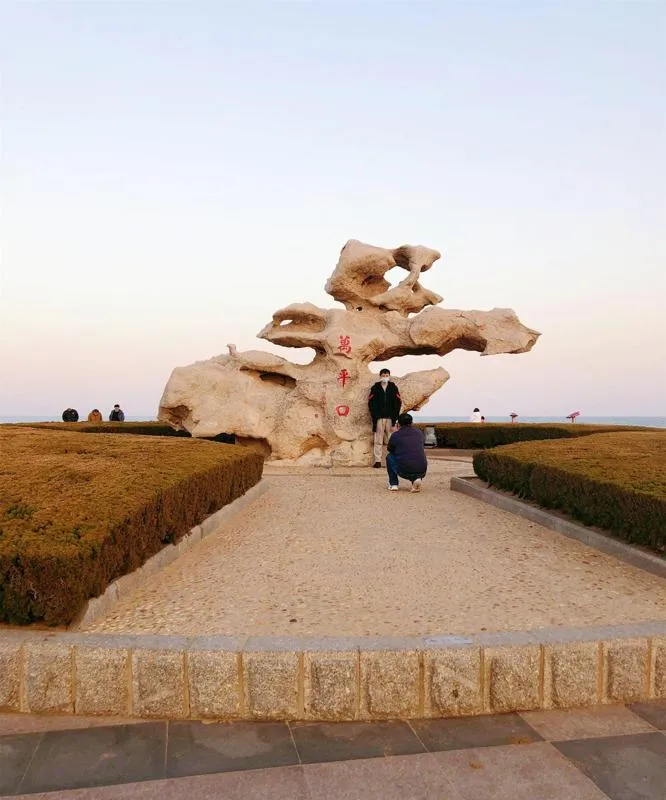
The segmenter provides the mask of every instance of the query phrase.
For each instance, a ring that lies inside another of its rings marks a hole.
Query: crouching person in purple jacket
[[[411,492],[421,492],[422,481],[427,471],[427,462],[424,444],[424,436],[422,430],[412,427],[413,419],[409,413],[403,413],[397,418],[398,430],[391,435],[387,447],[388,451],[386,462],[389,483],[387,488],[391,491],[398,491],[400,477],[412,483]]]

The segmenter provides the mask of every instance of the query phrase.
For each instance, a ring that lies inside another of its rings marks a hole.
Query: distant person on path
[[[390,379],[390,369],[384,368],[380,370],[380,380],[371,387],[368,400],[368,405],[372,420],[374,439],[374,468],[380,468],[383,446],[388,440],[391,433],[394,429],[401,409],[401,398],[397,386]]]
[[[388,487],[390,491],[399,491],[399,476],[412,483],[412,492],[421,492],[422,481],[427,471],[427,460],[425,452],[424,437],[422,430],[412,427],[413,419],[409,413],[403,413],[398,418],[398,430],[391,435],[388,444],[388,451],[386,462],[389,483]]]
[[[115,404],[109,416],[109,421],[116,422],[122,422],[126,419],[124,413],[120,407],[119,404]]]
[[[87,421],[97,423],[104,421],[101,413],[96,407],[88,414]]]
[[[474,408],[472,415],[470,417],[470,422],[476,423],[480,423],[483,419],[480,412],[479,408]]]
[[[79,416],[77,410],[72,408],[67,408],[62,415],[62,420],[65,422],[78,422]]]

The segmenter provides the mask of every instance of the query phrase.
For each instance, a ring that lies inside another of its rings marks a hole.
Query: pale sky
[[[467,309],[513,308],[525,324],[544,333],[531,354],[482,358],[476,352],[388,361],[395,374],[442,364],[452,378],[431,400],[423,414],[459,416],[479,405],[489,417],[516,411],[522,415],[666,415],[666,243],[666,4],[662,2],[274,2],[23,2],[0,0],[1,248],[0,414],[55,414],[72,405],[85,415],[95,405],[106,415],[116,401],[131,415],[153,415],[172,368],[224,352],[229,341],[244,349],[269,349],[303,363],[312,352],[278,349],[254,337],[275,310],[298,300],[335,305],[322,289],[345,241],[354,238],[388,248],[406,243],[432,246],[444,254],[422,282],[444,297],[443,307]]]

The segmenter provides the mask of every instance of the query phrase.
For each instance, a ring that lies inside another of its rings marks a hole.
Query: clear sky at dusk
[[[172,368],[226,351],[226,344],[272,350],[299,361],[309,360],[311,351],[279,350],[254,338],[275,310],[298,300],[333,305],[322,289],[347,238],[387,247],[408,243],[438,248],[444,256],[422,280],[452,308],[512,307],[525,324],[544,333],[529,355],[480,358],[475,352],[389,361],[395,374],[442,364],[452,376],[425,409],[432,415],[464,415],[476,404],[488,415],[563,415],[577,408],[589,415],[666,415],[666,104],[666,4],[661,2],[196,2],[0,2],[1,246],[0,323],[0,414],[59,414],[66,406],[107,411],[118,401],[129,415],[154,414]]]

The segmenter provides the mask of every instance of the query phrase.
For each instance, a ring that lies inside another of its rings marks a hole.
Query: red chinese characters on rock
[[[341,353],[351,353],[351,339],[349,335],[339,335],[339,342],[338,351]]]
[[[335,410],[338,415],[339,416],[343,417],[347,416],[350,412],[350,407],[347,405],[338,405]]]
[[[337,379],[339,383],[341,383],[342,388],[345,388],[346,382],[350,379],[350,375],[346,369],[342,369],[339,374]]]

